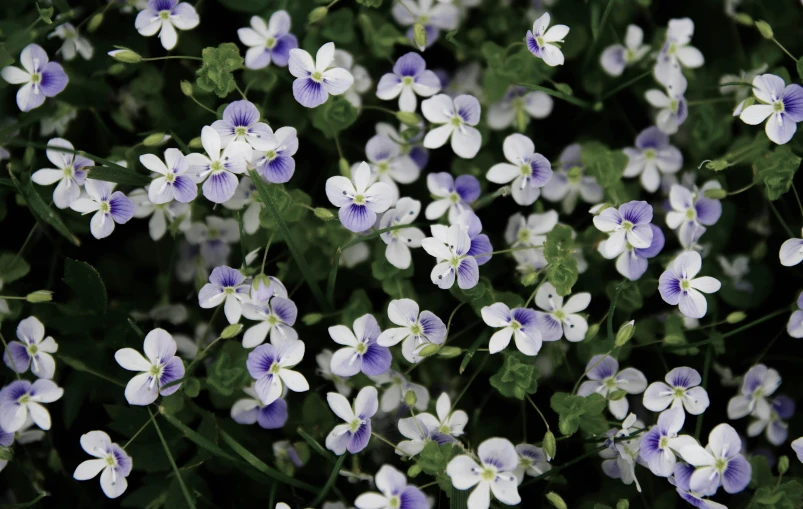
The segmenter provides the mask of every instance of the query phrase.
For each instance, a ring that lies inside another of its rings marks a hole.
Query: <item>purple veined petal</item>
[[[623,220],[629,221],[634,225],[639,225],[651,222],[653,217],[653,209],[646,201],[632,201],[622,205],[619,209],[619,211]]]
[[[248,425],[256,423],[257,421],[260,410],[260,404],[258,400],[254,399],[242,399],[235,402],[231,410],[231,416],[234,421],[240,424],[244,424]]]
[[[722,211],[722,203],[718,200],[703,197],[698,199],[694,206],[697,214],[697,220],[701,223],[708,226],[715,224],[720,218]]]
[[[753,91],[757,99],[765,103],[771,104],[784,96],[784,92],[785,82],[779,77],[772,74],[761,74],[763,75],[756,76],[753,81]]]
[[[462,119],[462,121],[471,126],[475,126],[479,121],[481,108],[478,100],[474,96],[468,95],[459,95],[454,100],[454,107],[458,116]]]
[[[778,417],[785,420],[793,417],[795,409],[795,403],[793,399],[784,395],[779,395],[774,400],[772,404],[772,409],[777,413]]]
[[[702,379],[699,373],[692,368],[686,367],[679,367],[673,369],[666,375],[665,379],[668,384],[673,387],[686,389],[700,385]]]
[[[133,217],[134,211],[134,203],[120,191],[116,191],[111,196],[109,202],[111,216],[116,224],[125,224]]]
[[[102,239],[108,237],[113,231],[115,226],[115,222],[110,214],[97,211],[90,220],[90,230],[93,236],[97,239]]]
[[[454,184],[455,190],[463,202],[472,203],[480,196],[480,183],[473,175],[460,175],[455,179]]]
[[[31,362],[31,358],[25,346],[21,342],[11,341],[8,345],[4,353],[3,360],[9,368],[17,373],[23,373],[27,371]]]
[[[532,330],[538,325],[538,316],[536,311],[528,308],[516,308],[511,311],[511,318],[518,322],[524,330]]]
[[[355,336],[360,342],[367,343],[375,341],[381,332],[377,322],[373,315],[367,314],[356,319],[353,324],[353,329]]]
[[[542,155],[536,153],[530,162],[531,176],[531,186],[542,187],[551,179],[553,172],[550,162]]]
[[[270,376],[269,371],[277,357],[275,347],[271,344],[264,344],[256,347],[248,356],[246,366],[252,378],[259,380]],[[259,396],[264,400],[263,394]]]
[[[358,233],[369,229],[376,222],[376,214],[365,206],[352,203],[339,209],[339,218],[344,227],[353,232]]]
[[[296,36],[291,34],[287,34],[280,37],[276,40],[276,44],[271,51],[271,56],[274,62],[277,66],[284,67],[288,65],[290,52],[292,50],[298,48],[298,42]]]
[[[617,208],[609,207],[593,218],[594,225],[602,232],[613,232],[619,228],[623,220],[622,216]]]
[[[426,62],[420,55],[414,52],[409,52],[398,59],[394,65],[393,70],[394,74],[400,77],[415,77],[417,76],[426,69]]]
[[[783,93],[783,99],[784,111],[793,122],[799,122],[803,121],[803,87],[796,84],[790,84],[785,89]]]
[[[31,83],[27,83],[18,90],[16,97],[17,104],[21,111],[26,112],[39,107],[44,103],[45,96],[38,87],[35,88]]]
[[[279,398],[267,405],[266,405],[258,410],[257,419],[258,425],[264,429],[278,429],[284,426],[288,419],[288,412],[287,405],[284,399]]]
[[[172,382],[183,378],[185,373],[185,368],[182,360],[178,357],[174,356],[167,361],[163,368],[163,372],[159,379],[159,386],[162,387]],[[160,391],[161,396],[168,396],[176,392],[182,384],[178,383]]]
[[[419,169],[419,170],[423,170],[427,165],[429,156],[428,152],[425,148],[418,146],[413,146],[408,155],[413,161]]]
[[[297,317],[297,307],[294,302],[286,298],[276,296],[272,298],[270,302],[270,305],[273,312],[281,321],[290,326],[293,326]]]
[[[170,334],[162,328],[156,328],[148,333],[144,341],[143,350],[147,359],[153,364],[159,365],[164,363],[175,356],[177,349],[177,344]]]
[[[541,333],[543,341],[555,341],[561,339],[563,336],[563,327],[561,322],[556,319],[549,313],[535,312],[538,314],[539,320],[538,328]]]
[[[481,443],[478,448],[477,454],[483,465],[494,466],[499,472],[512,471],[518,465],[518,456],[513,445],[508,440],[500,438],[490,438]]]
[[[691,290],[681,292],[679,302],[679,310],[685,315],[691,318],[702,318],[705,314],[707,310],[707,302],[704,296],[698,291],[694,289],[689,289]]]
[[[651,243],[648,248],[637,248],[634,250],[637,256],[644,258],[652,258],[658,255],[665,245],[665,239],[664,235],[659,227],[652,224],[649,224],[653,234]]]
[[[643,257],[639,256],[636,250],[626,249],[617,259],[615,266],[618,272],[625,277],[632,281],[636,281],[646,272],[648,265],[647,260]]]
[[[526,37],[526,43],[529,51],[535,56],[539,58],[543,58],[544,52],[542,47],[538,45],[536,38],[532,31],[528,30]]]
[[[642,150],[647,149],[661,150],[669,146],[669,136],[654,126],[652,126],[642,131],[636,138],[636,146]]]
[[[129,404],[141,406],[148,405],[154,402],[158,396],[158,388],[156,383],[152,376],[147,373],[142,373],[133,377],[126,386],[124,394]]]
[[[194,200],[197,196],[197,185],[191,177],[184,175],[178,175],[173,182],[173,198],[180,203],[188,203]]]
[[[440,344],[445,341],[447,331],[444,322],[438,317],[429,311],[424,311],[420,314],[419,320],[423,330],[423,334],[431,343]]]
[[[384,135],[379,134],[374,136],[367,142],[365,150],[367,159],[373,163],[377,163],[397,157],[401,151],[400,146],[391,140],[391,139]]]
[[[767,120],[765,127],[765,131],[769,139],[775,143],[780,145],[785,144],[790,141],[796,131],[797,125],[791,118],[789,115],[784,112],[782,113],[773,113]]]
[[[242,284],[246,278],[240,271],[227,266],[221,266],[215,268],[212,272],[209,278],[209,282],[223,287],[236,287]]]
[[[307,77],[296,79],[293,84],[293,90],[294,98],[303,106],[310,108],[314,108],[326,102],[328,98],[328,93],[321,83],[315,81]]]
[[[359,426],[355,433],[348,432],[349,437],[346,449],[352,454],[356,454],[363,450],[368,444],[371,434],[371,422],[368,420]]]
[[[60,64],[55,62],[50,62],[43,68],[41,75],[41,80],[39,84],[41,90],[45,97],[53,97],[63,91],[66,87],[68,83],[68,77]]]
[[[453,177],[447,172],[441,172],[437,173],[430,173],[427,177],[427,185],[429,192],[437,197],[448,197],[449,194],[455,190],[455,182]],[[477,181],[477,195],[479,195],[479,184]]]
[[[354,78],[352,74],[345,69],[341,68],[331,68],[323,72],[322,84],[328,94],[339,95],[347,91],[354,83]]]
[[[752,469],[750,463],[740,454],[730,459],[725,470],[722,475],[722,485],[726,492],[731,494],[738,493],[744,490],[750,482]]]
[[[388,348],[380,346],[374,342],[368,344],[367,349],[362,356],[362,365],[361,369],[364,374],[371,376],[379,375],[387,372],[390,368],[392,357]]]
[[[602,53],[600,57],[600,64],[607,74],[616,77],[621,75],[624,71],[626,64],[624,57],[626,48],[620,44],[614,44],[614,45],[607,47]]]
[[[391,100],[397,98],[402,91],[403,87],[401,79],[396,74],[388,73],[381,77],[377,85],[376,94],[379,99],[386,100]]]
[[[226,171],[218,171],[212,173],[206,180],[202,187],[204,196],[211,201],[215,203],[223,203],[229,200],[234,194],[239,182],[237,178],[233,173]]]
[[[788,426],[783,422],[779,420],[772,420],[767,427],[766,432],[767,441],[776,446],[781,446],[785,442],[788,437]]]
[[[280,155],[272,159],[266,160],[256,168],[257,172],[268,182],[279,184],[288,182],[293,176],[295,168],[295,160],[291,157]]]
[[[466,255],[475,258],[477,265],[482,265],[490,261],[491,257],[490,253],[493,253],[493,248],[487,235],[482,234],[471,239],[471,246]],[[485,255],[483,256],[476,256],[478,255]]]
[[[223,113],[223,121],[235,128],[240,127],[249,127],[255,124],[259,121],[260,115],[258,110],[254,104],[246,100],[239,100],[231,103],[226,107]]]
[[[599,381],[612,376],[615,375],[619,368],[619,363],[613,358],[609,356],[599,355],[595,355],[588,363],[586,370],[588,379],[594,381]]]

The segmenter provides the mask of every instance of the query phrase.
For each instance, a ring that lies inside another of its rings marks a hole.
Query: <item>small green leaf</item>
[[[312,122],[314,127],[321,131],[328,138],[333,138],[341,132],[353,124],[357,120],[358,110],[342,96],[336,96],[330,97],[328,101],[314,110]]]
[[[196,72],[196,85],[203,90],[214,93],[220,97],[225,97],[235,89],[236,85],[234,80],[233,71],[242,68],[244,61],[236,44],[229,42],[220,44],[217,48],[213,47],[207,47],[202,50],[203,65]]]
[[[74,291],[85,308],[99,315],[105,315],[107,304],[107,296],[105,284],[96,269],[87,263],[67,258],[65,262],[64,279],[65,283]]]
[[[200,381],[194,377],[190,377],[189,379],[185,380],[182,386],[184,392],[188,397],[193,398],[197,397],[199,395],[201,386]]]
[[[537,381],[539,376],[537,368],[533,365],[521,361],[517,355],[511,354],[505,358],[505,362],[498,372],[489,378],[491,385],[495,388],[504,396],[523,400],[527,394],[534,394],[537,390],[538,385]]]
[[[779,198],[790,189],[794,176],[800,165],[801,161],[801,157],[796,156],[789,145],[783,145],[776,148],[755,162],[755,181],[764,184],[768,199],[773,201]]]
[[[3,284],[8,284],[22,278],[28,274],[30,270],[30,266],[28,264],[22,257],[15,254],[5,253],[0,256],[0,280],[2,280]]]

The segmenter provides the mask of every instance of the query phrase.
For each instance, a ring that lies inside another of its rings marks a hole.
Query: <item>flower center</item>
[[[669,445],[669,441],[668,437],[661,437],[661,438],[659,442],[659,448],[662,449],[667,449]]]
[[[311,74],[311,79],[317,82],[321,82],[322,80],[322,73],[317,71],[316,71]]]
[[[418,22],[425,25],[426,24],[428,23],[430,18],[429,17],[428,15],[419,15],[418,18]]]
[[[410,331],[412,335],[418,336],[422,335],[423,331],[421,326],[417,323],[410,327]]]
[[[519,166],[520,172],[523,177],[528,177],[532,174],[532,170],[529,164],[523,164]]]
[[[106,456],[105,461],[108,467],[116,467],[116,461],[113,455],[110,454]]]
[[[686,218],[690,220],[693,220],[696,216],[696,210],[693,208],[688,208],[685,213]]]
[[[517,331],[522,328],[522,325],[516,320],[511,320],[511,323],[510,321],[509,326],[512,330]]]
[[[441,433],[446,434],[450,434],[450,427],[446,424],[444,424],[440,426],[438,430]]]
[[[389,163],[385,161],[383,161],[377,164],[377,172],[381,174],[383,174],[389,171],[390,167],[389,168]]]
[[[355,348],[356,352],[361,355],[366,353],[368,348],[367,348],[366,344],[362,343],[358,343]]]
[[[679,105],[679,103],[677,99],[672,99],[670,103],[669,108],[673,113],[677,113]]]
[[[536,42],[538,46],[542,48],[545,47],[546,44],[544,39],[542,36],[538,36],[537,38],[536,36]]]
[[[273,37],[268,37],[266,40],[265,44],[266,48],[271,49],[276,46],[277,40]]]
[[[72,165],[69,165],[64,168],[63,169],[64,178],[70,178],[72,177],[74,173],[74,169]]]
[[[605,379],[604,378],[603,384],[606,388],[611,390],[616,389],[617,386],[615,378],[612,376]]]
[[[457,116],[452,117],[450,121],[451,124],[456,127],[460,127],[462,124],[463,123],[461,118],[460,117],[456,115]]]
[[[556,310],[553,314],[553,315],[557,320],[561,321],[565,319],[566,317],[566,315],[564,311],[560,310]]]
[[[360,419],[355,418],[355,419],[350,422],[349,424],[349,428],[352,433],[356,433],[356,432],[360,427],[362,423]]]
[[[690,281],[687,279],[682,279],[680,282],[680,288],[684,291],[688,291],[691,287],[690,285]]]
[[[281,367],[278,362],[274,361],[271,366],[269,370],[269,373],[273,375],[277,375],[281,369]]]
[[[532,466],[533,462],[530,458],[520,457],[519,460],[519,466],[525,469],[530,468],[528,467]]]
[[[223,170],[223,164],[218,160],[211,162],[210,169],[213,171],[218,171]]]
[[[414,83],[414,78],[409,76],[405,76],[407,77],[402,78],[402,84],[406,86],[412,86]]]
[[[168,20],[170,17],[170,11],[168,10],[163,10],[159,12],[159,18],[162,20]]]
[[[388,507],[392,509],[396,509],[401,507],[401,502],[400,497],[397,495],[390,498],[388,503]]]
[[[775,113],[780,113],[784,111],[785,107],[783,101],[777,101],[773,103],[773,109]]]
[[[366,201],[365,196],[361,194],[358,194],[354,196],[353,200],[355,204],[359,205],[363,205]]]
[[[574,184],[579,183],[582,177],[582,172],[583,172],[582,168],[578,166],[574,166],[568,170],[567,177],[570,182]]]
[[[630,62],[634,61],[636,59],[636,55],[634,51],[633,50],[628,48],[625,53],[625,61]]]
[[[450,201],[453,203],[457,203],[460,201],[460,197],[456,192],[452,192],[449,196]]]
[[[632,230],[633,226],[634,226],[633,223],[627,220],[626,220],[621,223],[621,227],[625,230],[628,231]]]
[[[19,404],[23,405],[27,404],[30,400],[30,396],[29,394],[25,394],[20,397],[17,400]]]
[[[32,72],[30,79],[32,83],[36,84],[40,83],[42,79],[42,75],[38,72],[34,72],[33,74]]]
[[[108,202],[104,201],[100,203],[99,210],[104,213],[109,213],[110,211],[110,205]]]
[[[38,353],[38,349],[37,345],[33,344],[32,344],[27,347],[27,350],[30,356],[34,356]]]
[[[159,378],[161,374],[162,369],[160,365],[152,364],[148,372],[148,374],[155,378]]]
[[[671,43],[667,51],[668,55],[672,56],[676,54],[677,50],[677,46],[675,43]]]
[[[242,137],[246,135],[247,133],[247,128],[243,127],[238,127],[235,129],[235,133],[237,137]]]
[[[236,292],[235,291],[234,287],[224,287],[224,290],[223,290],[226,295],[232,295]]]
[[[166,181],[170,183],[172,183],[175,181],[176,175],[172,172],[168,172],[165,176]]]
[[[518,232],[517,237],[519,241],[523,243],[527,243],[529,241],[530,237],[530,231],[526,229],[523,229]]]
[[[655,159],[657,154],[656,153],[655,149],[648,149],[644,151],[644,158],[648,160],[653,160]]]
[[[716,470],[720,472],[724,471],[727,466],[728,462],[725,459],[721,458],[717,458],[714,466]]]
[[[454,256],[449,260],[450,265],[456,269],[459,267],[460,263],[460,258],[455,256]]]
[[[274,326],[281,322],[280,321],[278,317],[272,314],[268,317],[267,322],[272,326]]]
[[[674,388],[673,391],[673,397],[677,399],[683,398],[685,395],[685,389],[681,388]]]
[[[496,477],[496,473],[494,469],[489,467],[484,467],[481,472],[480,477],[485,481],[494,481]]]

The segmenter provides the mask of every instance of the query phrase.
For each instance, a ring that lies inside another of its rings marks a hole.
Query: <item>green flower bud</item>
[[[737,22],[745,26],[750,26],[754,24],[752,17],[747,14],[743,13],[737,13],[734,18]]]
[[[517,108],[515,112],[515,123],[516,127],[519,132],[523,132],[526,128],[529,122],[529,117],[523,109]]]
[[[31,303],[37,303],[53,301],[52,300],[53,291],[41,290],[30,293],[26,296],[26,300]]]
[[[611,401],[618,401],[622,399],[627,395],[626,391],[619,389],[610,394],[608,399]]]
[[[5,461],[11,461],[13,458],[13,449],[9,447],[4,447],[0,446],[0,460]]]
[[[427,43],[427,35],[425,27],[420,23],[415,23],[413,28],[414,36],[414,41],[416,45],[421,49],[425,48]]]
[[[725,198],[728,192],[723,189],[719,188],[713,188],[705,191],[704,195],[708,198],[720,200]]]
[[[730,163],[724,159],[717,159],[719,160],[714,160],[706,162],[706,168],[713,171],[721,171],[729,167]]]
[[[564,83],[555,83],[554,85],[556,90],[557,90],[567,95],[573,95],[573,91],[572,89],[568,84]]]
[[[350,178],[350,167],[348,161],[344,158],[340,158],[338,164],[340,173],[347,178]]]
[[[584,339],[586,341],[592,340],[598,333],[600,329],[600,325],[595,323],[595,324],[590,325],[587,331],[586,335]]]
[[[615,341],[615,345],[619,347],[623,346],[633,337],[635,330],[634,320],[630,320],[632,321],[627,322],[621,326],[616,335]]]
[[[547,460],[550,461],[555,458],[556,454],[556,439],[553,433],[549,429],[544,436],[542,445],[547,457]]]
[[[763,37],[770,40],[774,38],[774,33],[772,28],[766,21],[760,20],[755,22],[755,26]]]
[[[188,97],[192,97],[193,95],[193,88],[192,84],[188,81],[185,81],[185,80],[180,82],[180,87],[183,94]]]
[[[93,16],[88,24],[87,30],[91,33],[96,31],[102,23],[104,19],[103,13],[98,13]]]
[[[309,13],[308,17],[308,21],[310,24],[315,23],[321,20],[327,16],[328,12],[328,7],[322,6],[314,9]]]
[[[734,324],[738,323],[742,321],[747,317],[746,313],[740,311],[736,311],[729,314],[726,318],[726,322],[730,324]]]
[[[778,463],[778,470],[781,475],[785,474],[788,470],[790,463],[788,456],[784,455],[779,458]]]
[[[440,349],[437,353],[439,357],[447,359],[453,358],[458,356],[463,353],[463,349],[458,347],[450,346],[445,346]]]
[[[400,111],[396,113],[396,118],[401,122],[406,125],[411,126],[416,126],[420,123],[421,119],[417,114],[413,112],[408,112]]]
[[[199,137],[195,137],[189,141],[188,146],[191,148],[198,148],[198,149],[203,147],[201,138]]]
[[[241,331],[243,329],[243,325],[239,323],[235,323],[230,325],[223,329],[221,333],[221,338],[225,339],[229,339],[234,337],[238,335]]]
[[[144,146],[149,147],[156,147],[160,146],[164,144],[171,139],[171,136],[164,133],[153,133],[145,138],[142,142]]]
[[[125,71],[126,67],[124,64],[118,62],[109,67],[107,71],[109,75],[118,75]]]
[[[531,272],[526,274],[521,278],[521,282],[523,286],[528,287],[536,284],[539,278],[539,272]]]
[[[131,50],[127,49],[117,49],[109,52],[108,51],[108,55],[120,62],[133,64],[142,62],[142,57],[137,53]]]
[[[314,208],[314,213],[317,218],[327,221],[335,218],[334,214],[328,209],[320,207]]]
[[[617,503],[616,505],[616,509],[629,509],[629,501],[626,499],[620,499]]]
[[[323,315],[319,313],[310,313],[302,316],[302,321],[305,325],[310,326],[314,325],[321,321],[323,317]]]
[[[411,478],[414,478],[422,472],[422,469],[419,464],[414,464],[409,468],[407,472],[407,476]]]
[[[568,509],[567,505],[563,499],[555,492],[550,492],[545,495],[547,499],[551,504],[553,506],[557,509]]]
[[[440,349],[440,345],[436,344],[430,344],[425,346],[418,351],[419,356],[423,357],[427,357],[436,354]]]
[[[23,157],[23,162],[25,166],[29,166],[32,164],[36,154],[35,149],[32,148],[34,147],[27,147],[24,152]]]
[[[411,407],[411,408],[415,405],[417,401],[417,397],[414,391],[410,390],[408,390],[404,397],[405,404],[409,407]]]

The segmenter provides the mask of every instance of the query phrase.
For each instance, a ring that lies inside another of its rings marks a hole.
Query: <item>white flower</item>
[[[442,320],[430,311],[419,312],[419,305],[411,299],[398,299],[391,301],[388,307],[388,317],[392,323],[398,326],[387,329],[381,333],[377,339],[377,344],[386,347],[393,346],[403,341],[402,352],[406,360],[412,363],[420,362],[421,358],[417,352],[427,345],[432,344],[441,344],[445,341],[447,332],[446,327]]]
[[[288,67],[291,74],[297,78],[293,84],[293,96],[303,107],[314,108],[326,102],[330,94],[337,95],[345,93],[354,83],[354,77],[344,68],[330,68],[335,58],[335,44],[330,42],[323,45],[318,51],[314,61],[309,53],[302,49],[297,48],[291,49]]]
[[[702,262],[700,254],[695,251],[687,251],[680,254],[662,274],[659,279],[659,291],[664,301],[671,305],[678,305],[681,312],[685,315],[692,318],[703,318],[707,310],[707,302],[702,293],[715,293],[720,289],[721,283],[715,278],[708,276],[694,278],[701,270]]]
[[[530,52],[537,57],[542,59],[547,65],[552,66],[564,65],[564,56],[558,45],[552,44],[557,42],[562,43],[564,38],[569,32],[570,28],[565,25],[555,25],[547,30],[550,21],[550,17],[549,13],[545,13],[534,22],[532,31],[528,31],[526,35],[526,43]]]
[[[146,37],[150,37],[159,33],[160,42],[167,51],[174,48],[178,39],[176,29],[185,30],[190,30],[198,26],[200,20],[195,8],[187,2],[180,3],[176,0],[150,0],[147,7],[138,13],[135,22],[135,27],[140,34]]]
[[[48,38],[58,37],[64,41],[60,49],[65,61],[69,61],[75,59],[76,53],[81,55],[86,60],[90,60],[93,55],[93,48],[89,40],[79,35],[76,27],[70,23],[65,23],[55,28],[52,33],[48,35]]]
[[[413,408],[421,412],[426,411],[430,400],[430,396],[427,388],[421,385],[408,382],[402,374],[394,371],[390,371],[384,374],[370,377],[377,385],[390,384],[385,390],[380,398],[380,411],[387,413],[393,411],[403,403],[406,394],[411,391],[416,395],[416,401]]]
[[[466,490],[476,486],[468,499],[468,509],[487,509],[490,505],[490,493],[492,492],[495,498],[506,505],[518,505],[521,501],[517,487],[517,479],[514,472],[519,462],[519,457],[512,443],[505,439],[499,438],[491,438],[480,444],[477,451],[480,463],[465,454],[457,456],[451,460],[447,466],[446,473],[451,479],[453,487],[459,490]]]
[[[753,92],[759,103],[747,107],[740,113],[740,119],[750,125],[758,125],[766,120],[765,129],[768,138],[775,143],[781,145],[790,141],[797,129],[797,123],[803,121],[803,87],[797,84],[791,84],[786,87],[783,79],[773,74],[764,74],[753,79]]]
[[[443,147],[451,136],[451,146],[456,155],[465,159],[471,159],[478,153],[482,140],[481,134],[475,127],[480,119],[481,107],[478,100],[470,95],[460,95],[453,99],[445,94],[438,94],[422,102],[422,112],[425,118],[434,124],[441,124],[429,131],[424,138],[424,147],[433,149]]]
[[[38,185],[49,185],[59,182],[53,193],[53,202],[59,209],[65,209],[80,196],[81,188],[85,181],[89,168],[94,166],[94,162],[80,155],[59,151],[58,148],[64,148],[74,152],[74,146],[67,140],[60,138],[55,138],[48,141],[48,147],[46,154],[49,161],[54,164],[57,168],[47,168],[38,170],[31,176],[31,180]]]
[[[101,487],[105,495],[111,499],[117,498],[127,490],[127,481],[126,477],[130,474],[133,464],[131,457],[126,453],[124,449],[115,443],[112,443],[110,438],[104,431],[91,431],[81,436],[80,440],[81,446],[85,451],[96,459],[87,460],[78,465],[73,474],[74,479],[82,481],[91,479],[101,474],[100,481]]]
[[[156,328],[147,334],[144,341],[143,350],[147,358],[132,348],[125,348],[118,350],[115,354],[115,359],[119,365],[125,369],[140,372],[130,380],[125,389],[125,396],[130,405],[148,405],[154,402],[159,395],[168,396],[176,392],[182,384],[173,384],[166,388],[164,386],[184,377],[185,369],[183,361],[176,356],[177,344],[170,334],[162,328]]]
[[[422,246],[426,252],[436,258],[437,263],[430,274],[432,282],[442,289],[450,289],[457,278],[459,289],[472,289],[479,281],[479,269],[475,257],[467,255],[471,245],[471,240],[466,232],[457,225],[453,225],[446,229],[432,228],[433,237],[425,238],[422,242]]]
[[[190,205],[174,201],[163,204],[154,204],[148,197],[148,191],[144,189],[136,189],[130,193],[128,197],[134,205],[134,218],[144,218],[150,216],[149,225],[149,234],[152,240],[157,241],[163,237],[168,229],[168,224],[172,225],[174,222],[178,221],[178,231],[186,232],[190,227]]]
[[[550,162],[542,155],[535,152],[535,146],[531,139],[521,134],[513,134],[506,137],[503,143],[503,151],[508,163],[498,163],[491,167],[486,174],[486,178],[493,183],[506,184],[511,182],[511,192],[515,202],[520,205],[531,205],[540,197],[541,190],[549,181],[552,177],[553,173]]]
[[[624,72],[625,68],[640,60],[649,52],[650,46],[643,44],[643,30],[637,26],[632,24],[627,26],[627,31],[625,37],[625,45],[619,44],[615,44],[608,47],[602,52],[600,59],[600,63],[605,72],[612,76],[619,76]]]
[[[116,184],[98,180],[87,179],[85,185],[86,197],[77,199],[70,204],[70,208],[85,215],[94,212],[93,216],[90,222],[90,231],[95,238],[100,239],[107,237],[113,232],[116,224],[125,224],[133,217],[135,209],[133,202],[120,191],[113,191]]]
[[[779,258],[782,265],[788,267],[797,265],[803,261],[803,238],[792,238],[785,241],[782,245],[779,252]],[[801,237],[803,237],[803,231],[802,229]]]
[[[0,427],[7,433],[12,433],[24,428],[29,416],[40,429],[48,431],[51,427],[51,418],[49,412],[42,404],[55,402],[63,396],[64,390],[56,385],[53,381],[45,379],[39,379],[32,383],[26,380],[17,380],[4,387],[0,392]]]
[[[372,86],[372,80],[367,70],[362,66],[354,63],[354,58],[349,52],[342,50],[335,50],[333,65],[338,68],[342,68],[352,75],[353,79],[353,83],[344,94],[344,98],[356,108],[360,108],[362,104],[362,94],[366,93]]]
[[[389,263],[400,269],[406,269],[410,266],[411,260],[410,248],[419,248],[426,235],[418,228],[413,227],[395,229],[381,234],[381,239],[387,245],[385,255]],[[416,219],[420,211],[421,203],[416,200],[404,197],[398,200],[394,208],[388,210],[382,217],[379,224],[379,229],[410,224]]]
[[[201,135],[202,145],[207,155],[192,153],[184,157],[188,163],[190,174],[198,174],[198,181],[204,181],[202,189],[205,197],[215,203],[224,203],[233,197],[238,184],[237,174],[241,174],[245,172],[247,164],[252,158],[252,149],[249,144],[241,140],[231,141],[221,152],[222,142],[220,135],[215,129],[209,126],[204,126]]]
[[[667,85],[679,75],[682,75],[680,64],[687,68],[700,68],[704,63],[704,57],[698,49],[689,45],[694,32],[694,22],[688,18],[669,20],[666,36],[666,40],[658,57],[654,72],[655,77],[660,84]]]
[[[564,337],[569,341],[574,342],[582,341],[585,337],[588,327],[586,319],[578,313],[586,309],[590,303],[591,299],[590,293],[584,292],[573,295],[564,304],[564,297],[559,295],[555,287],[550,282],[545,282],[538,288],[535,298],[535,304],[545,312],[537,312],[540,323],[540,330],[543,341],[556,341]]]
[[[678,73],[669,81],[665,84],[666,92],[656,89],[650,89],[645,94],[646,100],[654,107],[659,109],[656,118],[656,127],[665,133],[669,135],[677,133],[679,127],[686,119],[688,115],[688,104],[684,96],[688,82],[682,74]]]
[[[464,428],[468,422],[468,417],[467,413],[461,410],[452,410],[451,400],[445,391],[436,401],[436,412],[439,423],[438,432],[456,437],[462,435]]]

